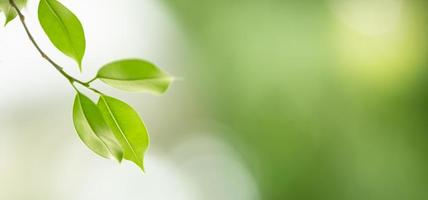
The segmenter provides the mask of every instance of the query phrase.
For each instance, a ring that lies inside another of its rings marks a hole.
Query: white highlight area
[[[178,165],[182,172],[188,175],[187,177],[191,178],[199,199],[210,200],[257,200],[261,199],[256,180],[252,175],[250,171],[244,164],[245,163],[236,150],[230,145],[219,138],[214,136],[221,132],[231,133],[224,129],[213,129],[205,133],[203,131],[181,143],[174,151],[174,156],[177,160]]]
[[[381,35],[390,33],[396,31],[401,21],[402,11],[402,0],[332,0],[332,5],[334,12],[341,21],[354,30],[364,34],[371,35]]]

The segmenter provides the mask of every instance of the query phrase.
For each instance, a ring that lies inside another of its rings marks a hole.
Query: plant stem
[[[92,80],[89,82],[85,82],[81,81],[66,73],[60,65],[55,62],[43,51],[35,40],[30,31],[25,21],[25,17],[20,10],[15,1],[16,0],[9,0],[9,1],[11,5],[16,11],[28,37],[33,45],[45,60],[46,60],[60,73],[74,86],[73,83],[76,82],[92,90],[93,89],[89,87],[89,83],[93,81]]]

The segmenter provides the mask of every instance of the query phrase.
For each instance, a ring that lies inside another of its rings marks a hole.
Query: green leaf
[[[147,131],[145,126],[143,122],[140,118],[137,112],[127,104],[117,99],[102,95],[99,100],[98,106],[105,119],[119,141],[124,151],[124,158],[133,162],[136,164],[144,171],[144,154],[148,147],[149,143],[149,139]]]
[[[110,63],[102,67],[98,72],[97,76],[100,80],[109,85],[118,89],[133,92],[143,92],[164,93],[168,88],[172,80],[172,78],[164,72],[159,69],[154,65],[146,61],[138,59],[124,59],[126,60],[121,60]]]
[[[8,6],[7,10],[5,10],[5,14],[4,12],[6,19],[4,26],[5,26],[14,19],[16,18],[17,14],[17,13],[13,7],[12,6]]]
[[[123,152],[119,143],[115,137],[111,129],[109,128],[96,104],[87,97],[80,93],[76,95],[74,104],[73,113],[73,118],[75,127],[78,134],[82,141],[92,150],[99,155],[106,158],[114,157],[119,161],[121,161],[123,157]]]
[[[80,71],[82,70],[81,66],[83,57],[85,52],[86,44],[84,31],[81,23],[77,17],[68,9],[66,7],[56,0],[41,0],[39,4],[38,13],[38,17],[41,25],[47,35],[56,48],[62,52],[66,55],[74,59],[78,63]]]
[[[4,12],[4,13],[6,20],[4,26],[5,24],[5,26],[14,19],[16,18],[17,14],[16,10],[10,5],[9,0],[0,0],[0,12]],[[21,9],[22,8],[27,4],[27,0],[15,0],[16,5]]]

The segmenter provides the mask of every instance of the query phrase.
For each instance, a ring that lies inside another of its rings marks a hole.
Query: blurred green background
[[[373,0],[307,0],[303,1],[285,0],[207,1],[177,0],[167,2],[185,29],[186,35],[194,44],[190,59],[196,63],[187,67],[191,76],[185,80],[191,80],[210,112],[215,118],[233,129],[236,133],[223,135],[239,149],[259,184],[262,199],[324,199],[328,200],[397,199],[428,199],[428,173],[427,150],[428,146],[427,73],[427,38],[428,34],[427,1]]]
[[[314,200],[428,200],[428,67],[428,2],[424,0],[224,0],[127,1],[120,4],[114,1],[78,1],[64,0],[82,19],[88,34],[89,49],[86,60],[89,74],[94,73],[100,65],[112,58],[134,56],[148,58],[179,78],[166,96],[154,97],[119,93],[113,90],[104,89],[130,101],[141,113],[149,128],[152,140],[147,163],[148,173],[143,176],[129,164],[123,168],[94,156],[78,141],[71,124],[72,91],[54,71],[45,73],[47,66],[30,67],[24,60],[29,60],[33,63],[43,63],[25,42],[9,42],[25,36],[17,23],[11,24],[11,32],[0,30],[0,44],[8,44],[9,53],[2,52],[0,63],[8,73],[0,76],[4,80],[16,82],[24,70],[31,68],[50,80],[24,75],[29,81],[21,83],[14,94],[4,85],[0,90],[11,103],[0,103],[0,156],[0,199],[147,199]],[[45,39],[40,36],[39,40],[58,57]],[[17,51],[28,56],[23,59],[13,58]],[[86,4],[98,5],[96,15]],[[34,15],[34,4],[26,11]],[[40,33],[37,22],[33,22],[33,28]],[[33,90],[25,89],[23,85],[33,85]],[[45,90],[53,84],[57,86],[52,90]],[[61,58],[64,63],[72,63],[65,58]],[[32,99],[30,104],[23,96]]]

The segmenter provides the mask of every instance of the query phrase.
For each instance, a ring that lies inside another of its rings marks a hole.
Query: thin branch
[[[99,79],[95,76],[94,78],[84,83],[90,84],[96,80]]]
[[[55,62],[43,51],[35,40],[30,31],[25,21],[25,17],[20,10],[15,1],[16,0],[9,0],[9,1],[11,5],[16,11],[28,37],[33,45],[45,60],[46,60],[59,72],[73,84],[73,82],[76,82],[86,87],[89,87],[89,82],[86,83],[79,80],[66,73],[60,65]]]

